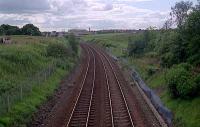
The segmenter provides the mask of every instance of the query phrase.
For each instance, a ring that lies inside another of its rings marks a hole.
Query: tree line
[[[16,27],[18,26],[13,26],[6,24],[2,24],[0,27],[0,35],[26,35],[37,36],[41,36],[41,33],[38,27],[37,27],[32,24],[27,24],[22,27],[23,28]]]
[[[156,30],[152,27],[148,28],[143,34],[138,35],[138,37],[133,39],[129,38],[128,51],[129,56],[139,57],[144,54],[152,52],[160,58],[160,63],[163,68],[168,68],[168,71],[166,75],[166,83],[168,86],[171,96],[175,98],[188,98],[195,97],[200,95],[200,35],[200,0],[198,2],[195,6],[191,1],[185,1],[177,2],[171,9],[170,17],[164,24],[162,29]],[[174,29],[173,26],[178,26]]]

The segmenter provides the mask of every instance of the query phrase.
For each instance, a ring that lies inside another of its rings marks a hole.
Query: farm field
[[[84,36],[83,40],[86,41],[92,41],[98,44],[102,45],[106,47],[109,47],[110,50],[112,50],[112,53],[117,56],[121,56],[123,53],[122,54],[122,49],[125,49],[127,47],[128,43],[128,38],[133,36],[132,35],[132,34],[116,33],[111,33],[109,34],[104,34],[92,35]]]
[[[47,37],[29,36],[11,36],[12,44],[0,44],[0,104],[0,126],[10,126],[13,124],[20,126],[30,121],[33,112],[35,112],[38,106],[46,100],[53,92],[58,86],[61,80],[66,74],[70,72],[76,62],[77,57],[72,57],[72,53],[68,50],[69,52],[64,51],[70,49],[69,44],[66,38]]]
[[[199,122],[200,108],[199,109],[200,98],[198,97],[197,97],[193,99],[185,99],[187,100],[179,99],[174,99],[170,97],[165,80],[165,76],[168,69],[166,68],[162,68],[160,65],[160,57],[153,52],[149,52],[142,55],[138,57],[133,57],[127,56],[127,54],[123,52],[122,53],[122,49],[126,49],[128,46],[128,41],[131,37],[132,40],[136,40],[137,38],[141,38],[141,34],[101,34],[97,35],[91,35],[83,37],[83,40],[87,41],[91,41],[103,47],[109,49],[106,51],[109,51],[114,55],[120,58],[126,59],[128,62],[128,66],[135,69],[139,72],[140,75],[147,84],[151,88],[155,91],[157,95],[159,95],[164,104],[173,112],[174,116],[174,126],[179,127],[196,127],[200,126]],[[154,73],[150,75],[148,71],[152,68],[157,70],[159,70]]]

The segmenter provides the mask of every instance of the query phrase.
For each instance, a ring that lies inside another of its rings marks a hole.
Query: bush
[[[47,47],[47,56],[49,56],[57,58],[63,58],[68,56],[69,55],[67,46],[63,45],[65,44],[57,43],[52,43],[54,44],[49,44]]]
[[[75,36],[74,34],[70,34],[68,37],[69,43],[71,47],[75,54],[79,53],[78,52],[78,41]]]
[[[173,53],[169,52],[167,53],[165,53],[165,54],[161,56],[161,65],[164,67],[169,67],[173,65],[174,63],[173,59],[174,55]]]
[[[139,55],[144,53],[145,45],[145,41],[144,41],[140,39],[132,41],[129,41],[128,46],[128,52],[129,56],[135,55]]]
[[[198,94],[200,94],[200,74],[199,74],[195,77],[194,81],[196,85],[196,91],[198,91],[197,95]]]
[[[0,80],[0,95],[12,88],[14,87],[13,83],[10,81],[8,81]]]
[[[148,77],[149,76],[151,76],[156,73],[159,69],[157,67],[149,66],[147,70]]]
[[[191,71],[191,66],[188,64],[181,64],[179,65],[173,66],[167,73],[165,79],[166,77],[166,82],[168,86],[169,90],[170,93],[172,97],[177,98],[186,98],[191,97],[197,94],[198,90],[197,89],[197,84],[193,79],[193,77],[190,71]]]

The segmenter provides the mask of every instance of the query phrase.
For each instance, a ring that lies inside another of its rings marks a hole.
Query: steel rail
[[[75,102],[75,104],[70,115],[70,117],[65,127],[69,127],[69,125],[73,116],[75,109],[78,103],[80,97],[83,90],[84,85],[88,74],[89,67],[91,66],[90,63],[91,59],[89,54],[89,50],[87,50],[87,54],[89,55],[89,60],[88,60],[86,72],[84,76],[84,79],[82,80],[81,87],[80,91],[77,98]],[[90,117],[87,116],[86,126],[88,123],[88,118]],[[94,79],[93,81],[93,87],[94,85]],[[95,62],[95,57],[94,59],[94,64]],[[93,90],[92,88],[92,92],[93,94]],[[89,109],[90,111],[90,106]],[[91,99],[90,102],[91,103]],[[91,104],[89,105],[91,106]],[[94,66],[95,68],[95,65]]]
[[[110,89],[108,76],[106,72],[107,72],[107,70],[105,66],[105,63],[103,62],[102,55],[98,52],[92,48],[90,49],[93,49],[100,57],[101,63],[102,63],[105,75],[106,79],[107,91],[108,89],[109,97],[109,102],[110,108],[111,114],[110,112],[111,116],[111,121],[112,127],[114,127],[114,119],[113,114],[112,101]]]
[[[94,58],[94,67],[93,80],[92,93],[91,92],[90,103],[87,117],[86,126],[87,127],[88,125],[90,114],[92,102],[94,92],[95,78],[96,69],[94,68],[96,68],[95,57],[93,52],[92,51],[91,49],[92,54]]]
[[[120,81],[119,81],[117,76],[115,72],[114,73],[114,69],[110,61],[107,56],[103,53],[101,52],[103,51],[98,51],[103,55],[101,56],[105,56],[104,57],[109,64],[109,65],[111,68],[113,73],[118,85],[122,96],[127,110],[129,117],[132,127],[134,127],[133,121],[130,113],[130,109],[129,108],[124,94],[122,89]],[[96,52],[95,47],[94,49],[91,45],[91,49],[92,47]]]

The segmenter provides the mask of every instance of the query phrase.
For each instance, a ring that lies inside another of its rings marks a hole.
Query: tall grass
[[[55,57],[47,55],[47,47],[52,44],[60,44],[66,48],[62,48],[66,50],[69,45],[67,39],[63,38],[47,38],[43,37],[21,36],[11,36],[13,44],[6,45],[1,43],[0,48],[0,105],[0,124],[2,119],[6,125],[13,125],[13,122],[17,122],[15,118],[19,117],[23,120],[24,116],[20,116],[20,113],[15,112],[13,113],[14,108],[16,104],[21,103],[21,102],[26,104],[25,99],[30,96],[35,89],[40,90],[37,88],[44,88],[42,91],[45,91],[46,87],[41,86],[41,84],[45,84],[46,81],[51,80],[52,76],[58,70],[62,71],[62,75],[56,77],[56,82],[53,81],[51,84],[53,86],[52,89],[48,89],[51,91],[56,88],[57,84],[61,77],[72,68],[76,60],[76,57],[73,57],[70,52],[66,52],[64,57]],[[27,116],[31,117],[31,111],[27,109],[21,109]],[[47,95],[45,93],[51,94],[48,92],[39,92],[44,99]],[[43,101],[35,102],[34,103],[33,107],[38,105]],[[12,120],[5,121],[5,116]],[[37,98],[33,96],[32,99]]]
[[[50,57],[47,57],[46,52],[46,47],[51,43],[63,43],[66,45],[68,45],[66,40],[62,38],[61,39],[57,38],[46,38],[42,37],[22,36],[12,36],[12,41],[16,43],[9,45],[0,45],[0,94],[4,91],[8,90],[10,86],[10,88],[15,87],[14,84],[16,85],[21,81],[33,75],[37,72],[46,67],[54,61],[59,60],[59,57],[58,59]],[[3,85],[5,84],[11,84],[9,85]]]

